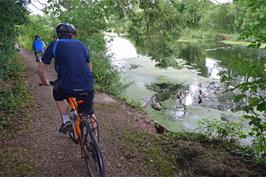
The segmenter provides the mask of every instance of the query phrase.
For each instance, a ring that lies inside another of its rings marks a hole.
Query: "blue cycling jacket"
[[[32,46],[34,51],[37,52],[42,52],[43,53],[45,49],[45,45],[42,40],[38,39],[36,39],[35,41],[34,39],[33,45],[34,46]]]
[[[63,89],[76,92],[83,91],[89,91],[93,90],[93,77],[88,67],[88,63],[90,63],[90,56],[87,47],[83,43],[78,40],[70,39],[61,39],[51,43],[46,50],[42,58],[43,64],[50,64],[53,57],[55,60],[55,69],[58,75],[58,80],[60,81],[60,85]]]

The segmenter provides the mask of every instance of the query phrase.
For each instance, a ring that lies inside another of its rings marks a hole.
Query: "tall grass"
[[[23,77],[24,77],[24,72],[25,70],[18,55],[10,55],[10,57],[6,58],[3,57],[0,61],[0,108],[1,106],[0,115],[0,129],[1,129],[7,126],[11,120],[12,116],[13,113],[17,111],[21,111],[28,103],[30,99],[30,95],[27,89],[25,81]]]

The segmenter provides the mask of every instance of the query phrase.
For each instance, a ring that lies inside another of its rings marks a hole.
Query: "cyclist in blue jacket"
[[[42,62],[38,64],[37,72],[41,81],[43,85],[50,85],[48,80],[45,75],[45,71],[48,64],[49,65],[53,57],[55,61],[55,69],[57,73],[58,77],[55,83],[53,90],[53,95],[62,118],[62,124],[59,131],[64,133],[72,131],[72,125],[68,114],[66,98],[71,97],[81,98],[85,102],[79,106],[79,112],[85,115],[89,115],[95,117],[92,107],[94,95],[93,82],[92,69],[92,65],[88,49],[81,41],[74,39],[76,36],[76,28],[72,24],[66,23],[61,23],[56,27],[56,31],[58,39],[50,44],[46,50],[42,58]]]
[[[38,35],[35,35],[35,40],[33,42],[32,47],[35,53],[36,61],[37,62],[41,62],[41,58],[45,50],[45,46],[44,42],[40,39],[40,35],[36,34]]]

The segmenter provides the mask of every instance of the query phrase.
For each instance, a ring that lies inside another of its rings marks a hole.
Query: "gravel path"
[[[79,146],[74,144],[67,136],[58,133],[58,129],[61,123],[60,117],[54,101],[52,97],[52,87],[42,87],[38,86],[39,82],[36,72],[37,64],[34,62],[33,55],[25,50],[21,50],[20,53],[27,67],[28,73],[28,84],[30,91],[34,98],[34,106],[32,109],[32,126],[30,132],[30,136],[25,136],[24,144],[34,152],[31,160],[36,166],[36,172],[35,177],[81,177],[86,176],[85,164],[81,159],[80,150]],[[143,114],[132,109],[120,102],[102,93],[95,96],[95,103],[96,115],[100,124],[100,144],[102,149],[106,170],[106,177],[139,177],[152,176],[152,175],[139,168],[138,164],[128,158],[124,158],[123,153],[119,151],[120,134],[124,131],[142,131],[150,133],[154,132],[152,124],[147,123]],[[49,79],[54,80],[56,76],[52,65],[49,69]]]

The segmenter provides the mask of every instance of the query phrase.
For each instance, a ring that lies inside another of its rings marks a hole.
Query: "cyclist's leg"
[[[38,53],[35,51],[34,50],[35,56],[35,61],[38,62]]]
[[[66,100],[56,100],[56,104],[58,108],[58,110],[59,110],[61,115],[64,115],[68,113],[67,108],[67,104]]]
[[[43,54],[42,51],[38,51],[37,54],[37,62],[41,62],[41,58]]]
[[[58,89],[53,89],[53,95],[56,102],[56,104],[60,113],[62,120],[62,124],[59,131],[65,133],[63,132],[68,132],[72,131],[72,126],[71,121],[69,117],[68,112],[66,98],[70,97],[72,95],[70,95],[62,89],[60,88],[56,88]]]
[[[93,107],[94,91],[95,90],[92,90],[84,93],[80,93],[80,94],[76,96],[78,100],[81,99],[85,102],[79,106],[79,113],[91,116],[94,119],[92,120],[96,120],[96,117],[94,113]],[[97,126],[97,122],[95,121],[92,122],[93,128],[96,128]]]
[[[44,53],[44,51],[41,51],[40,53],[39,62],[43,61],[42,60],[42,57]]]

